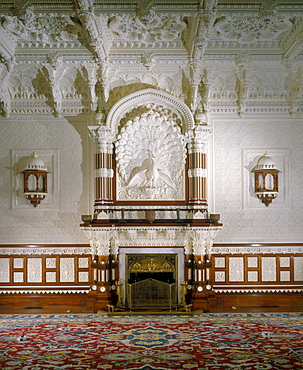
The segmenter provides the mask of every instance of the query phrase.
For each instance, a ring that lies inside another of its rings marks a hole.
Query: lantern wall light
[[[26,162],[24,170],[20,172],[23,174],[23,189],[24,195],[31,203],[35,207],[37,207],[47,194],[47,175],[49,172],[46,167],[42,159],[34,151]]]
[[[267,208],[271,202],[278,196],[278,175],[280,171],[277,169],[275,164],[272,158],[265,152],[264,155],[259,158],[256,165],[251,172],[254,173],[254,191],[255,195],[259,198]]]

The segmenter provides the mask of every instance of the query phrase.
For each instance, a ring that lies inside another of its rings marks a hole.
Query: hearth
[[[140,311],[144,310],[153,311],[170,310],[177,306],[178,302],[178,296],[176,280],[177,275],[177,265],[178,263],[177,254],[126,254],[126,276],[127,280],[126,289],[126,304],[131,311]]]

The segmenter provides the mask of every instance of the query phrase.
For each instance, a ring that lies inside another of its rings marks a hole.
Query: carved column
[[[99,216],[101,212],[104,216],[107,212],[107,205],[112,204],[113,202],[113,178],[114,174],[113,165],[113,147],[111,134],[109,130],[104,126],[89,126],[90,134],[91,138],[95,141],[96,150],[95,157],[95,211]],[[102,218],[102,216],[98,218]]]
[[[194,268],[193,279],[193,294],[194,298],[193,309],[202,309],[208,312],[211,308],[215,308],[217,303],[215,296],[215,294],[212,289],[213,283],[211,280],[211,270],[212,266],[211,261],[211,256],[214,237],[218,230],[218,228],[211,229],[197,229],[193,230],[193,255],[194,263],[193,270]]]
[[[107,305],[109,304],[110,284],[110,232],[107,228],[101,229],[90,229],[85,229],[90,242],[92,258],[90,283],[91,287],[89,294],[89,304],[91,309],[95,312],[99,310],[107,310]]]
[[[206,187],[207,179],[207,142],[211,131],[210,127],[206,123],[206,116],[202,113],[198,113],[196,116],[196,126],[193,131],[192,139],[188,147],[188,160],[189,165],[188,174],[188,187],[189,191],[188,196],[188,200],[190,205],[194,206],[194,208],[203,212],[207,212],[207,191]]]

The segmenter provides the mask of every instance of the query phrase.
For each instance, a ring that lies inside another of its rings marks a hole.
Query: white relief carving
[[[225,257],[215,257],[215,268],[225,268]]]
[[[169,240],[173,240],[175,237],[175,230],[173,230],[167,229],[165,233],[166,233],[166,235]]]
[[[27,259],[27,282],[30,283],[42,283],[42,258],[32,258],[32,257]]]
[[[89,266],[89,261],[88,257],[79,257],[78,260],[78,267],[81,268],[88,268]]]
[[[279,257],[280,267],[286,268],[290,268],[290,257],[284,256],[280,257],[282,256]]]
[[[294,259],[294,281],[303,281],[303,257],[299,257],[295,256]]]
[[[194,255],[203,256],[206,254],[206,243],[205,236],[206,232],[199,230],[194,230],[193,235],[193,251]]]
[[[75,254],[79,255],[90,254],[90,248],[85,246],[86,247],[81,247],[77,246],[79,247],[74,248],[76,247],[57,248],[52,247],[42,248],[36,247],[38,248],[21,248],[23,249],[17,248],[4,248],[0,247],[0,255],[30,255],[34,254],[45,255],[53,255],[57,254],[62,255],[70,255]],[[55,262],[49,262],[52,264],[48,267],[50,268],[54,268],[56,267],[54,263]],[[54,258],[49,258],[52,259],[56,259]]]
[[[226,280],[225,275],[225,271],[215,271],[215,282],[225,282]]]
[[[134,42],[145,45],[153,45],[160,42],[171,42],[179,39],[179,35],[186,27],[186,23],[182,20],[180,16],[174,15],[157,15],[154,10],[151,9],[134,17],[127,14],[118,15],[112,18],[109,23],[109,27],[113,33],[121,39],[130,42]]]
[[[24,258],[14,258],[13,261],[13,268],[16,269],[23,268],[24,266]]]
[[[85,231],[90,241],[91,245],[97,245],[102,244],[108,246],[104,249],[99,249],[103,253],[108,253],[102,255],[109,255],[109,249],[108,245],[110,240],[111,246],[111,254],[118,254],[120,247],[139,246],[143,247],[150,246],[160,247],[158,246],[174,246],[185,247],[186,254],[190,254],[193,252],[192,247],[194,233],[194,229],[182,230],[178,227],[138,227],[135,229],[121,226],[117,228],[113,227],[107,228],[97,228],[93,231],[92,228],[84,228]],[[205,244],[205,239],[203,239],[215,234],[213,229],[212,234],[205,228],[199,228],[199,239],[197,239],[197,248],[201,247],[203,249],[197,249],[197,254],[201,255],[200,251],[205,254],[206,249]],[[101,230],[106,234],[109,239],[107,241],[103,238],[98,239]],[[98,254],[98,248],[91,247],[91,254]],[[151,240],[146,236],[152,235],[154,236]],[[221,228],[217,228],[217,231]]]
[[[259,278],[258,277],[258,271],[249,271],[248,270],[247,275],[248,282],[258,282]]]
[[[286,289],[280,288],[282,289],[276,288],[278,289],[266,289],[263,288],[259,289],[215,289],[213,290],[217,293],[289,293],[293,292],[295,293],[299,293],[303,291],[303,289],[294,289],[290,288]]]
[[[8,31],[24,40],[39,43],[44,46],[50,44],[57,44],[61,39],[61,42],[75,41],[78,37],[75,31],[77,28],[80,29],[80,24],[74,23],[68,15],[63,15],[59,16],[55,14],[34,14],[32,8],[27,8],[17,15],[19,17],[3,16],[1,25]]]
[[[288,281],[288,283],[291,279],[290,271],[280,271],[280,281]]]
[[[0,283],[9,283],[10,281],[10,259],[8,258],[0,258]]]
[[[56,268],[56,258],[46,258],[45,261],[45,267],[48,268],[54,268],[52,269]]]
[[[22,272],[14,272],[13,275],[13,283],[23,283],[24,281],[24,273]]]
[[[258,266],[258,257],[247,257],[247,267],[250,268],[257,268]]]
[[[137,234],[137,230],[135,229],[129,229],[128,232],[128,236],[130,240],[134,240],[138,237]]]
[[[41,286],[37,286],[38,289],[30,289],[10,290],[2,290],[1,289],[0,294],[85,294],[89,293],[90,289],[79,289],[56,289],[52,288],[48,289],[45,288],[40,290]]]
[[[153,240],[156,239],[156,231],[154,230],[147,230],[147,237],[149,240]]]
[[[244,258],[242,257],[229,257],[229,281],[232,282],[240,282],[244,281]]]
[[[282,33],[290,29],[292,23],[289,17],[285,16],[277,16],[272,19],[263,19],[257,16],[259,15],[251,16],[239,14],[230,15],[224,16],[216,20],[215,24],[215,28],[217,32],[223,40],[237,41],[242,44],[248,44],[259,41],[275,40]]]
[[[274,245],[269,247],[265,247],[257,244],[256,246],[242,247],[241,248],[233,246],[225,247],[217,247],[217,246],[213,248],[213,253],[218,254],[225,255],[225,254],[229,255],[236,254],[248,254],[253,255],[258,254],[281,254],[286,253],[301,254],[303,251],[303,247],[285,246],[282,247],[278,245]]]
[[[110,233],[105,229],[100,229],[94,230],[90,228],[89,229],[85,228],[85,231],[88,238],[90,242],[91,250],[91,254],[94,255],[107,256],[109,255],[110,247],[110,241],[109,237]]]
[[[56,272],[54,272],[46,271],[46,283],[55,283],[56,281]]]
[[[89,282],[89,275],[87,271],[79,271],[78,274],[78,282],[80,283]]]
[[[193,248],[192,241],[189,237],[185,237],[184,242],[184,251],[185,255],[189,255],[193,252]]]
[[[67,282],[75,282],[75,271],[74,258],[61,257],[59,265],[60,265],[60,283]]]
[[[182,199],[184,196],[183,174],[185,161],[185,146],[184,139],[176,123],[175,119],[169,112],[162,114],[152,109],[147,112],[126,123],[125,127],[121,129],[116,146],[117,165],[119,174],[118,179],[118,193],[119,199]]]
[[[262,257],[262,278],[261,278],[263,282],[268,281],[276,281],[276,257]]]

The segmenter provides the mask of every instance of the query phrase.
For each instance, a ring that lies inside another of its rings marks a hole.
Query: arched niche
[[[194,128],[194,119],[192,113],[186,104],[181,100],[168,93],[154,89],[145,89],[131,94],[118,101],[111,109],[107,116],[106,126],[113,134],[117,133],[120,122],[129,112],[141,106],[145,106],[149,104],[157,104],[169,110],[176,115],[180,121],[180,127],[183,134]]]

